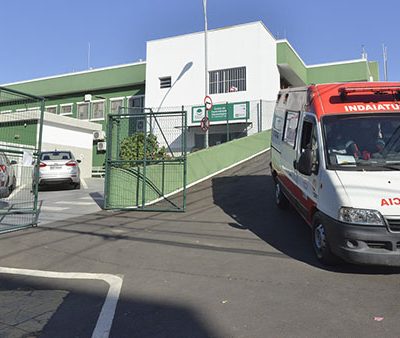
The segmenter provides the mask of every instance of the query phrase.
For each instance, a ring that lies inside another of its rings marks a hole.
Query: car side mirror
[[[301,154],[296,166],[297,170],[302,174],[310,177],[313,171],[312,168],[313,167],[312,158],[312,153],[311,149],[305,149],[303,153]]]
[[[76,160],[77,163],[81,163],[82,161],[79,159]]]
[[[12,165],[16,165],[17,163],[17,161],[15,160],[11,160],[10,163]]]

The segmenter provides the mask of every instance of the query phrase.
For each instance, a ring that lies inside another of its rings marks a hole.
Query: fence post
[[[262,125],[263,109],[262,101],[260,98],[260,132],[263,130]]]
[[[226,102],[225,107],[226,105],[225,110],[226,108],[227,128],[227,142],[231,141],[230,140],[230,136],[229,123],[229,117],[228,102]]]

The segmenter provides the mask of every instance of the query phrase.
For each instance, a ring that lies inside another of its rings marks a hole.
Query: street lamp
[[[204,40],[205,60],[205,98],[208,94],[208,54],[207,35],[207,31],[208,27],[207,20],[207,0],[203,0],[204,20],[204,32],[205,32],[204,36]],[[204,145],[205,149],[209,147],[209,132],[208,127],[205,133]],[[207,117],[207,109],[205,105],[205,117]]]

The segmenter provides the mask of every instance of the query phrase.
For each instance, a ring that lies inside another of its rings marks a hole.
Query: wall
[[[78,121],[67,117],[55,116],[52,114],[46,113],[43,126],[42,145],[42,150],[70,150],[74,155],[76,159],[82,160],[80,166],[82,179],[83,178],[91,177],[92,169],[92,158],[93,136],[93,131],[98,129],[96,124],[84,121]]]
[[[246,66],[247,80],[247,91],[212,95],[214,102],[237,102],[263,99],[268,100],[274,99],[279,89],[279,73],[276,66],[276,45],[274,39],[261,22],[247,24],[209,31],[208,38],[208,71],[237,67]],[[178,107],[182,105],[189,105],[202,104],[205,93],[204,85],[204,33],[196,33],[147,42],[146,93],[146,107]],[[159,77],[172,76],[172,88],[160,89]]]

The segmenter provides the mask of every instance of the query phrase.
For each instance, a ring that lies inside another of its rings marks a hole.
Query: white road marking
[[[25,189],[27,185],[25,184],[20,186],[19,185],[16,189],[15,188],[12,192],[9,197],[4,200],[11,200],[13,196],[18,194],[21,190]]]
[[[47,206],[43,206],[42,205],[41,210],[48,211],[62,211],[70,209],[67,207],[57,207]]]
[[[82,206],[97,205],[94,201],[92,202],[87,202],[71,201],[57,201],[59,202],[55,202],[55,204],[67,204],[73,206]]]
[[[6,267],[0,267],[0,273],[21,275],[46,278],[69,279],[94,280],[102,280],[109,284],[109,289],[91,338],[105,338],[109,337],[110,332],[123,282],[123,278],[119,276],[108,274],[85,273],[73,272],[59,272],[12,268]]]
[[[88,188],[88,186],[84,179],[81,178],[80,181],[81,179],[81,184],[84,189],[87,190]]]

